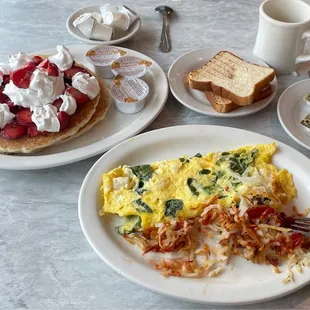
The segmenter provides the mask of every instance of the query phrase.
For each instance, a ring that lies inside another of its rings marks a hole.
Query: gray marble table
[[[77,163],[58,168],[35,171],[0,171],[0,309],[83,309],[87,308],[94,309],[104,308],[111,309],[220,309],[228,307],[217,307],[180,301],[153,293],[129,281],[116,273],[101,261],[88,244],[80,228],[77,211],[77,201],[81,183],[88,170],[99,157],[95,157]],[[257,28],[259,0],[168,0],[161,2],[149,0],[126,1],[122,2],[138,11],[142,18],[142,27],[140,32],[123,46],[145,53],[159,63],[166,72],[176,58],[186,52],[200,47],[213,46],[231,47],[250,51],[253,47]],[[75,0],[0,0],[0,59],[5,59],[7,54],[20,51],[31,52],[53,47],[60,43],[67,44],[79,43],[67,33],[65,25],[66,19],[74,10],[87,5],[95,4],[97,1]],[[209,124],[231,126],[254,131],[271,137],[286,143],[309,157],[309,152],[294,142],[283,130],[278,120],[276,112],[277,100],[285,88],[306,77],[294,77],[289,75],[279,77],[279,90],[277,96],[267,108],[252,116],[227,120],[207,117],[186,109],[170,95],[165,108],[158,117],[146,130],[152,130],[168,126],[187,124]],[[280,299],[264,303],[236,308],[251,309],[310,309],[309,285],[295,293]],[[157,48],[161,27],[160,18],[154,11],[154,7],[159,4],[170,5],[176,12],[170,24],[170,30],[172,41],[172,51],[167,54],[160,53]]]

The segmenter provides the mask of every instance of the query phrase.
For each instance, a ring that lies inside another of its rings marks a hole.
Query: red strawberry
[[[3,94],[3,89],[0,88],[0,103],[4,103],[9,100],[9,97],[7,95]]]
[[[21,137],[25,135],[27,131],[27,127],[24,126],[16,123],[14,122],[12,122],[8,124],[2,129],[1,128],[0,135],[5,139],[16,139]]]
[[[36,129],[38,128],[34,125],[29,127],[28,126],[27,134],[29,137],[33,137],[37,136],[41,134],[41,132]]]
[[[64,71],[64,78],[67,79],[71,80],[74,75],[79,72],[88,73],[84,68],[76,66],[72,66],[72,67]]]
[[[53,63],[49,63],[47,68],[47,72],[49,76],[58,76],[59,74],[57,65]]]
[[[28,88],[30,83],[30,79],[33,72],[36,68],[35,64],[33,62],[29,62],[23,67],[10,73],[10,78],[17,87],[22,88]]]
[[[52,104],[53,105],[57,108],[58,112],[60,108],[63,102],[64,101],[60,98],[56,99]]]
[[[73,87],[69,87],[66,89],[66,93],[67,92],[71,95],[76,99],[77,104],[84,104],[89,101],[89,99],[87,95],[80,92],[80,91]]]
[[[42,68],[47,69],[48,67],[49,62],[48,58],[44,59],[38,66],[38,68]]]
[[[62,131],[66,129],[68,127],[70,118],[69,114],[63,111],[59,111],[61,112],[58,112],[58,117],[60,124],[60,131]]]
[[[10,110],[10,112],[11,112],[15,114],[18,110],[18,106],[14,105],[15,104],[11,101],[7,101],[6,103],[8,106]]]
[[[29,110],[31,109],[22,109],[16,113],[16,123],[29,127],[29,126],[34,125],[34,124],[31,118],[32,114],[33,113]]]
[[[10,81],[10,75],[3,75],[3,85],[5,85],[9,83]]]
[[[43,58],[37,55],[33,57],[33,60],[36,66],[37,65],[38,66],[43,60]]]

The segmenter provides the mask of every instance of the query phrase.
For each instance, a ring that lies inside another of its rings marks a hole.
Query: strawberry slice
[[[64,101],[60,98],[56,99],[52,104],[53,105],[57,108],[58,112],[60,108],[63,102]]]
[[[58,68],[56,64],[52,63],[49,63],[47,68],[47,72],[49,76],[58,76],[59,74]]]
[[[8,124],[0,131],[0,136],[4,138],[4,139],[8,139],[10,140],[19,138],[25,135],[27,131],[27,127],[24,126],[16,123],[17,122],[12,122]]]
[[[14,113],[15,114],[18,110],[18,106],[14,105],[14,104],[13,102],[9,100],[10,101],[5,102],[8,106],[10,110],[10,112]]]
[[[44,59],[40,56],[36,55],[33,57],[33,60],[36,66],[38,66],[43,60]]]
[[[88,102],[89,100],[88,96],[87,95],[80,92],[80,91],[73,87],[69,87],[66,89],[66,93],[67,92],[71,95],[76,99],[76,103],[79,104],[84,104]]]
[[[4,103],[8,101],[9,99],[9,97],[7,95],[3,94],[3,89],[0,88],[0,103]]]
[[[20,88],[28,88],[30,83],[30,79],[33,72],[36,68],[35,64],[33,62],[29,62],[23,67],[10,73],[10,78],[15,85]]]
[[[79,72],[88,73],[84,68],[76,66],[72,66],[72,67],[64,71],[64,78],[68,80],[71,80],[74,75]]]
[[[34,124],[31,118],[32,114],[33,113],[29,110],[31,109],[22,109],[16,113],[16,123],[23,125],[27,127],[34,125]]]
[[[58,112],[58,117],[60,124],[60,131],[62,131],[66,129],[68,127],[70,118],[69,114],[63,111],[59,111],[61,112]]]
[[[48,58],[44,59],[38,66],[38,68],[42,68],[47,69],[48,67],[49,62]]]
[[[41,134],[41,132],[37,130],[37,128],[35,125],[33,126],[28,127],[27,134],[29,137],[33,137],[37,136]]]

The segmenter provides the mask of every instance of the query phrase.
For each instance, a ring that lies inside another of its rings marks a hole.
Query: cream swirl
[[[0,126],[1,130],[3,128],[14,119],[15,115],[14,114],[10,112],[10,110],[7,104],[0,104]]]
[[[50,62],[56,64],[59,69],[59,70],[64,71],[72,67],[73,63],[73,57],[69,50],[64,46],[62,45],[58,45],[57,47],[57,51],[58,53],[48,58]]]
[[[75,112],[77,107],[76,100],[73,96],[66,94],[65,95],[61,95],[60,97],[63,101],[62,105],[61,105],[59,110],[68,113],[69,115],[73,115]]]
[[[84,94],[86,94],[90,99],[94,99],[98,94],[100,89],[99,84],[96,78],[86,73],[78,72],[72,78],[72,86],[77,89]]]
[[[57,116],[57,109],[55,106],[48,104],[48,105],[33,107],[32,110],[32,121],[36,124],[38,131],[58,132],[60,131],[60,124],[59,120]]]
[[[10,72],[10,67],[8,63],[1,62],[0,65],[0,73],[1,71],[4,75],[8,75]]]
[[[29,56],[23,53],[19,52],[18,54],[14,55],[9,55],[8,58],[8,63],[10,70],[15,70],[19,69],[27,64],[27,63],[32,62],[33,59]]]
[[[56,77],[52,76],[48,76],[46,72],[37,68],[32,74],[30,84],[28,89],[19,88],[11,81],[5,87],[3,93],[7,95],[14,104],[28,108],[50,104],[62,94],[65,88],[63,77],[63,73],[59,72],[59,76]]]

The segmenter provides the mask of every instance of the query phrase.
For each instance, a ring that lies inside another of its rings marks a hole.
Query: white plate
[[[237,50],[229,48],[219,48],[215,47],[213,48],[202,48],[186,53],[173,62],[169,70],[168,77],[171,91],[177,100],[190,109],[202,114],[210,116],[225,118],[237,117],[249,115],[257,112],[266,107],[271,102],[275,95],[277,90],[277,81],[276,76],[271,83],[273,94],[265,99],[254,103],[248,106],[237,109],[227,113],[219,113],[214,110],[209,102],[205,97],[204,93],[190,88],[187,81],[187,76],[190,71],[198,69],[222,50],[228,51],[249,62],[264,66],[269,66],[250,52]]]
[[[97,4],[92,6],[85,7],[76,11],[69,16],[66,23],[67,29],[70,34],[76,38],[86,43],[96,45],[116,45],[121,43],[129,39],[135,35],[139,30],[141,26],[141,19],[139,18],[135,21],[127,31],[122,31],[116,30],[113,40],[108,41],[94,40],[85,38],[79,30],[79,29],[73,26],[73,23],[76,18],[85,13],[100,12]]]
[[[287,88],[282,94],[279,99],[277,108],[278,116],[280,122],[282,126],[291,138],[304,147],[310,151],[310,129],[308,130],[305,126],[301,125],[301,121],[306,115],[310,113],[310,107],[302,98],[310,92],[310,79],[307,79],[296,83]]]
[[[165,74],[158,64],[147,56],[133,50],[122,48],[128,52],[128,55],[137,57],[153,62],[152,67],[144,77],[150,88],[150,92],[147,99],[145,108],[140,112],[132,115],[124,114],[118,111],[112,103],[104,121],[100,122],[88,132],[80,136],[65,143],[49,147],[37,153],[22,155],[8,155],[0,154],[0,169],[21,170],[26,170],[47,168],[59,166],[88,158],[104,152],[120,142],[136,134],[141,131],[146,127],[156,118],[163,108],[168,96],[168,84]],[[90,49],[90,45],[73,45],[68,47],[73,54],[76,61],[88,67],[93,71],[93,67],[87,61],[84,55]],[[33,54],[47,55],[56,53],[56,49],[47,49],[49,50],[40,51]],[[105,80],[108,85],[111,80]]]
[[[122,164],[133,165],[150,163],[154,161],[175,158],[185,154],[191,156],[199,152],[204,153],[238,148],[242,146],[264,143],[272,143],[273,139],[251,132],[228,127],[194,125],[192,126],[178,126],[152,131],[132,138],[120,144],[101,157],[90,170],[84,181],[80,192],[79,203],[79,216],[82,229],[88,241],[98,255],[111,267],[120,274],[137,283],[156,292],[182,299],[206,303],[229,304],[243,304],[269,300],[289,293],[307,284],[310,280],[310,269],[305,269],[303,273],[296,275],[295,282],[284,285],[280,281],[285,277],[285,273],[275,274],[270,266],[264,266],[256,265],[241,258],[233,259],[228,266],[228,270],[219,276],[214,278],[191,279],[172,277],[165,278],[145,262],[141,255],[141,251],[124,240],[114,230],[117,220],[115,215],[99,217],[98,211],[101,207],[99,199],[99,190],[102,174]],[[273,163],[280,168],[288,168],[293,175],[295,184],[298,190],[298,197],[295,202],[301,211],[309,206],[310,160],[292,148],[278,141],[279,152],[274,156]]]

